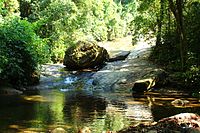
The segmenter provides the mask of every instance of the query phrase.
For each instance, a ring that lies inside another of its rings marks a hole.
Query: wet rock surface
[[[151,45],[144,42],[144,44],[139,44],[132,47],[131,40],[131,36],[122,43],[120,48],[116,47],[114,50],[115,43],[113,47],[112,44],[106,45],[100,44],[100,46],[105,48],[109,54],[113,53],[113,56],[117,57],[121,54],[116,53],[116,51],[126,51],[125,53],[126,59],[112,62],[108,62],[103,68],[98,71],[93,71],[93,69],[83,69],[80,71],[65,71],[65,66],[60,64],[48,65],[43,66],[44,70],[42,73],[41,82],[41,86],[36,87],[46,88],[51,87],[51,88],[55,87],[66,88],[72,86],[78,82],[82,82],[87,89],[91,89],[95,91],[98,90],[111,91],[119,89],[125,89],[130,92],[136,81],[146,79],[155,79],[161,81],[160,79],[165,79],[165,76],[160,76],[161,78],[157,78],[161,71],[157,66],[152,63],[148,61],[148,57],[151,51]],[[71,63],[63,62],[70,67],[76,68],[76,64],[75,67]],[[111,45],[112,49],[109,46]],[[149,87],[152,88],[153,86]]]
[[[113,51],[112,54],[110,54],[108,62],[110,62],[124,60],[127,58],[130,53],[130,51]]]
[[[164,118],[158,121],[158,122],[151,123],[145,124],[147,125],[141,124],[137,126],[130,127],[126,129],[120,131],[117,133],[199,133],[200,131],[200,119],[199,115],[191,113],[182,113],[166,118]]]
[[[102,69],[96,73],[92,76],[95,81],[97,81],[100,86],[97,87],[102,88],[103,88],[106,90],[110,90],[121,89],[123,88],[129,90],[133,87],[135,81],[140,80],[146,78],[149,73],[153,73],[157,71],[158,70],[157,66],[154,65],[147,60],[151,50],[150,46],[147,44],[143,46],[145,47],[139,48],[138,49],[136,45],[135,48],[131,50],[131,52],[125,60],[121,61],[110,62]]]

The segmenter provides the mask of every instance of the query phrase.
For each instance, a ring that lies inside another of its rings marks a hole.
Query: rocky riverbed
[[[105,64],[107,65],[98,71],[96,71],[89,69],[85,69],[81,71],[65,71],[64,66],[60,64],[48,65],[44,65],[43,77],[41,81],[41,85],[36,87],[44,88],[55,87],[60,88],[60,91],[66,92],[71,90],[75,88],[81,88],[88,91],[101,93],[108,101],[112,101],[119,100],[119,97],[124,97],[124,92],[132,93],[133,98],[137,101],[138,100],[142,103],[147,103],[148,106],[143,107],[145,108],[157,106],[171,106],[181,108],[200,107],[198,99],[192,98],[187,93],[171,88],[166,88],[161,85],[162,88],[156,88],[155,84],[158,80],[157,79],[160,74],[163,74],[163,70],[148,60],[148,57],[151,51],[152,44],[142,41],[137,44],[133,46],[131,43],[131,38],[129,37],[113,42],[99,43],[99,45],[105,48],[113,59]],[[144,112],[140,111],[141,114],[137,114],[136,106],[138,103],[129,99],[124,103],[128,103],[127,114],[131,115],[135,114],[134,119],[141,119],[149,121],[147,126],[136,126],[138,123],[134,126],[122,132],[135,132],[133,131],[142,132],[146,131],[149,132],[157,132],[156,128],[160,130],[159,127],[161,125],[153,123],[153,117],[150,113],[151,111],[144,110]],[[118,98],[114,97],[112,98],[105,94],[109,92],[119,92]],[[125,55],[126,58],[117,60],[120,54]],[[166,78],[165,75],[162,75],[162,80]],[[137,89],[134,94],[133,89]],[[179,129],[183,129],[178,127],[174,131]],[[170,115],[164,115],[165,116],[171,116]],[[162,130],[168,130],[167,128]],[[173,113],[171,115],[176,115]]]
[[[123,88],[129,90],[133,87],[134,82],[140,79],[147,78],[149,74],[153,73],[160,70],[157,66],[147,60],[151,50],[152,44],[145,43],[144,41],[137,44],[133,46],[131,43],[131,36],[118,40],[114,42],[99,43],[99,45],[105,48],[108,52],[111,57],[114,61],[107,62],[105,67],[104,67],[98,71],[94,71],[90,69],[84,69],[80,71],[65,71],[63,64],[49,64],[43,66],[42,76],[40,85],[36,87],[42,88],[49,87],[49,83],[52,87],[61,85],[63,82],[69,84],[75,81],[78,81],[78,78],[84,78],[85,73],[89,79],[88,83],[92,83],[87,85],[88,88],[97,89],[102,89],[106,91],[119,89]],[[68,77],[64,79],[66,81],[63,81],[62,77],[66,77],[68,74]],[[81,72],[85,72],[84,74]],[[60,78],[60,83],[59,81]]]
[[[152,45],[150,45],[144,41],[139,42],[133,46],[131,43],[131,36],[111,42],[98,43],[107,49],[112,58],[101,70],[89,69],[85,69],[77,71],[67,71],[64,65],[60,64],[47,64],[42,66],[41,80],[39,85],[30,87],[23,93],[16,93],[21,96],[1,96],[0,106],[4,107],[0,111],[0,123],[1,121],[0,129],[1,131],[10,132],[47,132],[64,131],[72,133],[87,131],[94,133],[111,132],[135,132],[137,128],[137,132],[158,132],[154,129],[162,129],[155,122],[183,112],[195,113],[200,114],[200,109],[199,98],[193,96],[186,92],[174,90],[173,88],[157,87],[154,83],[158,81],[155,76],[163,70],[148,60]],[[6,89],[5,95],[10,94],[12,89]],[[161,74],[161,79],[166,76]]]

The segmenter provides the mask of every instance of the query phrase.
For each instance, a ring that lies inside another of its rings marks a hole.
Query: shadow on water
[[[104,97],[97,95],[89,93],[85,91],[79,90],[64,92],[57,90],[42,90],[39,95],[31,95],[3,97],[1,95],[1,100],[0,104],[1,108],[0,113],[0,126],[1,132],[23,132],[27,131],[38,132],[47,132],[59,127],[63,128],[71,133],[76,133],[80,129],[84,127],[90,127],[94,132],[99,133],[105,130],[118,130],[124,127],[123,123],[128,124],[127,120],[118,112],[112,109],[109,104]]]
[[[57,89],[50,89],[40,90],[38,95],[9,96],[0,96],[0,104],[1,108],[0,113],[0,129],[2,133],[13,132],[47,132],[59,127],[60,127],[71,133],[77,133],[81,128],[88,127],[95,133],[102,133],[102,131],[117,131],[131,124],[137,124],[143,122],[147,122],[158,121],[159,119],[180,113],[187,112],[191,112],[200,114],[199,99],[190,96],[186,94],[176,94],[172,93],[162,94],[157,92],[153,92],[146,94],[143,93],[139,94],[132,94],[129,92],[121,90],[122,91],[108,92],[92,92],[87,90],[81,89],[70,90],[66,91],[62,91],[56,88]],[[181,98],[189,101],[188,105],[179,106],[175,106],[171,104],[172,101]]]
[[[143,101],[143,99],[146,99],[146,103],[151,110],[151,111],[154,121],[157,121],[163,118],[169,117],[180,113],[193,113],[200,114],[200,103],[199,105],[200,99],[196,97],[193,97],[190,93],[186,92],[174,90],[174,92],[148,92],[145,94],[132,93],[132,95],[136,101]]]
[[[117,84],[119,80],[115,78],[123,78],[128,72],[128,76],[131,76],[129,71],[120,71],[116,72],[100,71],[98,74],[93,72],[58,72],[56,68],[58,67],[62,68],[62,66],[55,66],[48,71],[50,76],[46,75],[41,82],[41,84],[37,86],[38,92],[32,91],[26,92],[26,94],[19,96],[0,96],[0,132],[4,133],[31,132],[49,132],[56,128],[60,127],[71,133],[77,133],[81,128],[88,127],[93,133],[101,133],[104,131],[117,131],[130,125],[131,124],[136,124],[146,122],[158,121],[159,119],[180,113],[189,112],[200,114],[200,108],[199,99],[191,96],[187,93],[167,92],[162,93],[158,92],[138,93],[132,94],[128,88],[124,88],[110,89],[109,86],[111,87]],[[183,105],[175,105],[171,103],[177,99],[181,99],[189,102]],[[131,74],[133,77],[137,74]],[[120,81],[122,85],[125,82]],[[143,71],[142,67],[140,71]],[[127,83],[129,80],[125,80]],[[105,90],[101,88],[107,88]],[[109,82],[105,81],[109,80]],[[113,85],[110,81],[112,81]]]

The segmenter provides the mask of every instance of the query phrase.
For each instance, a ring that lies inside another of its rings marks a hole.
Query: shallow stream
[[[168,91],[162,94],[156,91],[142,94],[132,94],[131,89],[133,82],[141,77],[145,76],[145,73],[156,70],[157,68],[144,59],[147,49],[135,49],[125,61],[120,61],[107,64],[104,68],[97,72],[88,70],[80,71],[65,71],[63,66],[59,64],[53,65],[44,65],[40,85],[34,87],[31,89],[39,91],[30,91],[23,95],[17,96],[0,96],[0,133],[15,133],[19,132],[34,133],[46,133],[58,128],[62,128],[71,133],[76,133],[86,127],[90,129],[94,133],[101,133],[107,131],[117,131],[123,128],[127,127],[131,124],[136,124],[144,122],[149,122],[158,121],[159,119],[180,113],[187,112],[191,112],[200,114],[199,98],[196,98],[191,95],[184,92]],[[182,105],[172,105],[171,102],[177,99],[183,99],[189,101],[189,103]]]
[[[200,114],[200,107],[198,106],[199,100],[198,98],[193,98],[186,94],[176,94],[169,96],[160,96],[159,94],[145,95],[144,94],[138,95],[132,94],[126,91],[113,91],[107,92],[99,91],[82,90],[81,88],[77,88],[69,90],[64,90],[57,88],[52,88],[39,91],[38,94],[30,95],[3,97],[1,97],[0,102],[1,107],[0,112],[0,130],[2,133],[29,132],[33,133],[36,132],[47,132],[51,131],[56,128],[60,127],[64,129],[70,133],[75,133],[87,126],[94,133],[101,133],[104,131],[117,131],[132,124],[137,124],[143,122],[149,122],[156,121],[164,117],[166,117],[180,113],[187,112],[192,112]],[[191,106],[181,106],[175,107],[170,104],[172,100],[177,98],[183,98],[188,100],[191,102]]]

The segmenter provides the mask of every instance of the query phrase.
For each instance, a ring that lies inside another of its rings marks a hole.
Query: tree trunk
[[[162,29],[163,13],[164,15],[163,11],[164,7],[164,0],[160,0],[160,13],[157,17],[157,21],[158,29],[156,40],[156,45],[160,45],[161,43]]]
[[[171,36],[171,15],[170,8],[169,6],[167,10],[168,20],[168,24],[166,28],[166,30],[169,36],[170,34]]]
[[[183,21],[183,0],[176,0],[176,7],[175,5],[173,1],[174,0],[169,0],[169,2],[170,8],[174,15],[176,20],[177,26],[177,30],[179,35],[180,43],[180,48],[181,64],[182,70],[184,71],[186,67],[187,53],[187,42],[184,28]]]

